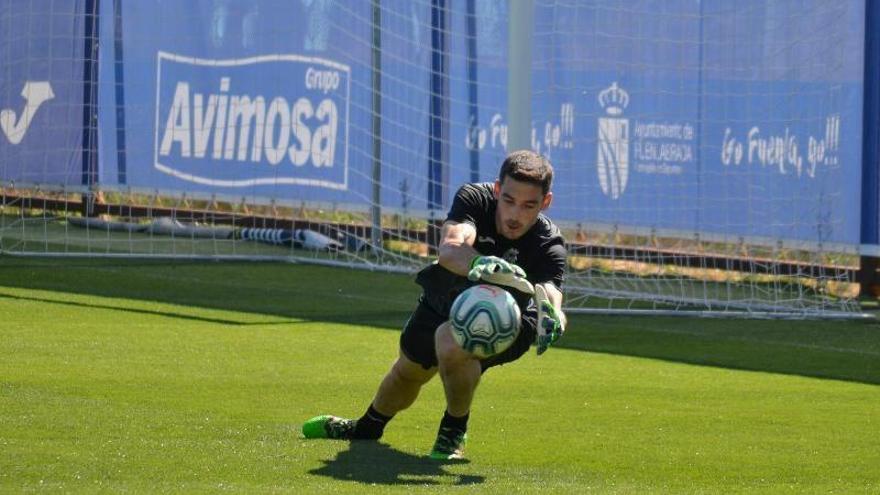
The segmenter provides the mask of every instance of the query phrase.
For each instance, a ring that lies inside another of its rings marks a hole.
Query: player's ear
[[[496,179],[494,183],[494,195],[496,200],[501,198],[501,184],[500,180]]]
[[[549,207],[552,202],[553,193],[552,192],[548,192],[544,197],[543,202],[542,200],[541,210],[545,210]]]

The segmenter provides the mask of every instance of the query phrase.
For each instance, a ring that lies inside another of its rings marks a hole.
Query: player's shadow
[[[335,459],[323,460],[324,466],[309,471],[310,474],[330,477],[335,479],[385,485],[476,485],[484,482],[486,477],[479,475],[449,473],[444,467],[450,464],[464,464],[468,461],[440,461],[403,452],[382,443],[366,441],[352,441],[348,450],[340,452]]]

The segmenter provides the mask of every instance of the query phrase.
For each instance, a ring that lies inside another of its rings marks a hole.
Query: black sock
[[[370,439],[375,440],[380,438],[383,434],[386,424],[391,420],[393,416],[387,416],[380,413],[370,404],[367,410],[362,417],[357,420],[355,429],[351,438],[358,439]]]
[[[461,417],[457,417],[450,415],[448,411],[446,411],[440,424],[440,428],[452,428],[463,432],[467,432],[467,425],[469,417],[469,413]]]

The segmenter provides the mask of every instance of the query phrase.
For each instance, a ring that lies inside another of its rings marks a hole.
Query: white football
[[[461,293],[454,301],[450,313],[453,338],[462,348],[480,358],[486,358],[502,352],[511,346],[516,339],[520,329],[520,310],[512,295],[504,289],[493,285],[481,284],[469,288]]]

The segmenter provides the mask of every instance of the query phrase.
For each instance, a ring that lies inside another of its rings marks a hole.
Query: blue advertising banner
[[[341,14],[326,1],[309,2],[265,0],[246,2],[202,0],[172,5],[158,1],[102,3],[103,17],[116,16],[115,29],[103,28],[103,37],[116,39],[115,51],[125,53],[114,72],[102,71],[102,108],[117,108],[103,114],[101,182],[104,186],[245,197],[261,201],[316,201],[362,203],[371,186],[363,177],[369,169],[369,112],[369,70],[369,26],[359,21],[369,13],[369,3],[353,2]],[[124,87],[124,97],[120,98],[118,87]],[[353,113],[352,102],[360,103]]]
[[[348,66],[324,59],[288,54],[224,60],[191,58],[159,51],[157,65],[154,169],[176,178],[201,185],[225,187],[272,185],[303,185],[345,190],[348,186],[348,113],[350,89],[350,70]],[[282,94],[264,94],[260,74],[281,74],[289,83]]]
[[[870,245],[875,256],[880,255],[880,2],[873,1],[866,4],[865,61],[863,142],[862,209],[861,241],[863,245]]]
[[[84,76],[84,1],[56,2],[49,0],[35,0],[25,3],[12,0],[0,0],[0,108],[0,181],[7,183],[28,183],[57,188],[82,185],[82,173]]]
[[[620,2],[589,2],[537,6],[533,112],[537,137],[532,146],[550,156],[559,173],[553,209],[554,218],[613,226],[676,231],[686,235],[705,233],[723,236],[802,240],[817,243],[858,243],[859,239],[864,8],[862,1],[828,3],[817,0],[769,2],[641,2],[636,10]]]
[[[100,182],[107,188],[158,190],[171,194],[242,197],[255,202],[316,202],[368,209],[373,187],[372,27],[370,2],[355,0],[255,0],[251,1],[207,0],[170,4],[156,0],[101,3],[103,23],[102,36],[108,48],[102,52],[102,70],[100,92],[102,128]],[[431,47],[431,4],[406,0],[381,1],[382,91],[380,119],[382,204],[390,208],[425,210],[428,184],[427,149]]]
[[[104,45],[101,76],[102,132],[102,185],[248,197],[257,201],[320,202],[368,207],[372,197],[374,150],[378,149],[381,166],[381,204],[393,211],[445,209],[459,184],[475,179],[492,181],[507,150],[507,0],[468,0],[447,5],[442,2],[391,0],[381,1],[381,60],[373,60],[372,3],[353,0],[252,0],[197,0],[186,4],[148,1],[102,3]],[[549,157],[557,170],[552,217],[563,222],[742,237],[853,244],[859,241],[864,28],[865,1],[646,1],[633,8],[627,1],[536,2],[531,147]],[[373,108],[373,63],[381,64],[381,109]],[[432,28],[445,4],[444,37],[432,37]],[[448,135],[436,136],[437,115],[448,119]],[[449,158],[441,167],[430,161],[438,145]],[[431,102],[438,89],[449,94],[441,106]],[[381,117],[375,129],[374,110]],[[449,51],[439,60],[437,50]]]

